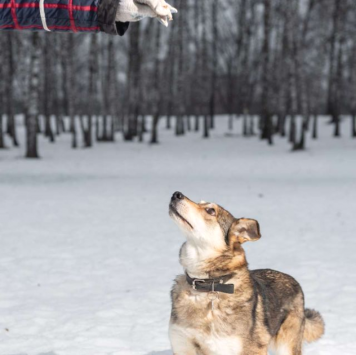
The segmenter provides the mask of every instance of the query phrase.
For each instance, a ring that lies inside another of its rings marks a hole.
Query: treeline
[[[91,147],[94,141],[114,142],[117,131],[121,133],[125,141],[140,140],[158,143],[158,122],[164,118],[168,129],[173,129],[176,135],[182,135],[187,131],[201,131],[203,137],[208,137],[215,124],[215,116],[222,113],[230,115],[230,129],[236,116],[243,117],[243,136],[257,135],[272,145],[275,134],[286,136],[293,150],[305,149],[306,130],[311,129],[313,138],[317,138],[318,115],[329,115],[336,137],[340,135],[340,122],[343,115],[351,117],[351,136],[356,138],[356,5],[354,0],[178,0],[173,3],[180,10],[168,30],[152,19],[131,25],[125,38],[96,34],[0,32],[0,149],[9,146],[8,136],[14,146],[18,145],[15,115],[21,113],[25,118],[27,145],[27,157],[38,157],[37,136],[42,133],[53,143],[61,133],[72,134],[72,147]],[[258,125],[253,125],[257,115]]]

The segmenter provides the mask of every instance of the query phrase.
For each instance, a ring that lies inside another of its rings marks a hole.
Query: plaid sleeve
[[[61,31],[82,32],[95,32],[102,31],[111,34],[122,34],[127,30],[127,24],[115,23],[115,18],[119,0],[0,0],[0,29],[33,30]]]

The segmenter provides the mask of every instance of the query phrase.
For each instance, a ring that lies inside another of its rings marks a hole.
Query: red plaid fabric
[[[98,13],[99,0],[45,0],[44,5],[45,21],[49,30],[52,31],[92,32],[98,32],[100,29],[98,23]],[[40,13],[40,0],[0,0],[0,29],[4,29],[9,30],[13,29],[22,30],[43,30],[44,28]]]

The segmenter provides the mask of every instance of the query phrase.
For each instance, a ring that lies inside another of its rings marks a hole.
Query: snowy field
[[[208,141],[193,133],[181,138],[172,137],[172,133],[161,129],[161,144],[157,146],[134,143],[101,144],[90,150],[71,150],[69,136],[62,136],[54,146],[40,138],[41,161],[25,161],[22,148],[0,152],[0,355],[170,355],[167,333],[170,309],[169,293],[173,278],[182,271],[178,261],[178,251],[184,239],[176,226],[168,217],[168,202],[173,192],[179,190],[194,200],[202,199],[219,203],[238,217],[249,217],[259,219],[263,239],[246,247],[250,268],[272,268],[291,274],[302,284],[306,297],[306,305],[321,312],[326,322],[326,333],[322,340],[305,348],[306,355],[356,355],[356,141],[349,138],[349,122],[343,122],[343,139],[331,139],[332,127],[321,122],[321,139],[316,142],[308,141],[307,152],[291,153],[285,140],[277,139],[274,147],[270,148],[255,138],[245,139],[237,136],[225,137],[227,122],[221,117],[217,129]]]

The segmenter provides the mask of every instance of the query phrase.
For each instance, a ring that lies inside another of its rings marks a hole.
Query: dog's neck
[[[223,250],[216,250],[197,245],[189,241],[188,241],[182,245],[180,253],[180,263],[191,278],[206,279],[220,277],[229,274],[239,274],[248,272],[247,264],[244,252],[242,248],[236,253],[227,248]]]
[[[208,271],[204,269],[205,261],[206,260],[213,258],[217,256],[216,252],[210,250],[192,243],[191,242],[187,242],[183,244],[180,253],[180,262],[184,269],[192,278],[207,279],[210,277]]]

